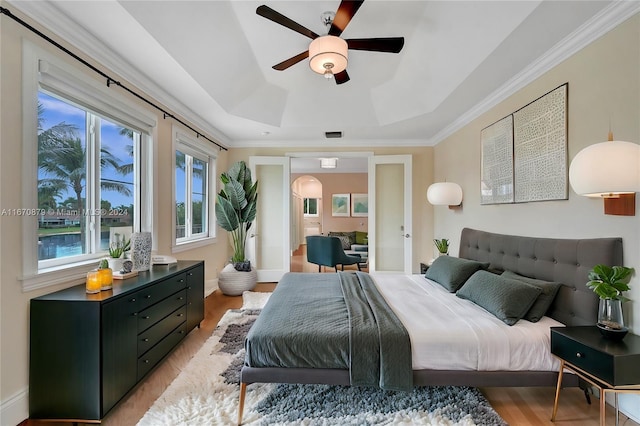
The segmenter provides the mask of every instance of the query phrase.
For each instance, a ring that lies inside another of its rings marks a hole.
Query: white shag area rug
[[[252,384],[247,386],[243,425],[435,425],[440,426],[507,425],[477,389],[465,387],[417,387],[411,392],[393,392],[372,388],[317,385]],[[177,426],[236,425],[239,393],[239,372],[244,360],[244,338],[271,293],[244,292],[243,296],[245,309],[227,311],[214,332],[174,381],[139,421],[138,426]]]
[[[242,295],[243,299],[243,304],[241,309],[262,309],[268,300],[271,295],[271,292],[260,292],[244,291]]]

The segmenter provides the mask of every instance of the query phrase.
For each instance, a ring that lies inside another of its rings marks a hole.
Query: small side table
[[[640,393],[640,370],[638,366],[640,362],[640,336],[629,334],[621,341],[616,341],[605,339],[596,326],[576,326],[572,327],[551,327],[551,353],[560,359],[561,363],[559,371],[553,410],[551,421],[555,421],[564,369],[568,369],[587,382],[599,389],[600,405],[600,425],[605,426],[606,412],[606,394],[610,392],[615,394],[616,426],[618,422],[618,393]]]

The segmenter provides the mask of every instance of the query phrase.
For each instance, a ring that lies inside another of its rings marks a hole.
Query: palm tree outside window
[[[105,252],[109,249],[109,227],[134,227],[135,221],[136,165],[136,155],[140,141],[139,133],[61,97],[41,90],[38,97],[38,261],[48,263]]]

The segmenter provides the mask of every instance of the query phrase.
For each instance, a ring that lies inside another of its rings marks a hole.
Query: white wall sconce
[[[575,156],[570,165],[569,172],[569,180],[572,188],[576,194],[589,197],[599,197],[604,199],[604,213],[614,215],[635,216],[635,193],[640,191],[640,145],[634,143],[622,141],[614,141],[610,131],[608,141],[594,144],[583,149]]]
[[[427,190],[427,200],[433,205],[448,205],[450,209],[460,208],[462,205],[462,200],[463,196],[462,189],[458,184],[450,182],[438,182],[429,186]]]
[[[338,159],[336,158],[321,158],[320,161],[320,167],[323,168],[328,168],[332,169],[337,167],[337,163]]]

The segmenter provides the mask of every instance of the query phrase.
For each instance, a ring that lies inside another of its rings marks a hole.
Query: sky
[[[39,92],[38,102],[44,107],[42,128],[45,130],[62,122],[75,125],[78,129],[78,135],[84,147],[86,142],[86,136],[85,111],[70,104],[64,102],[43,92]],[[101,122],[102,146],[107,149],[123,164],[131,163],[132,159],[127,150],[127,146],[133,143],[131,139],[118,133],[121,127],[103,118]],[[102,190],[101,199],[110,201],[112,206],[127,205],[133,204],[133,195],[128,197],[115,191],[108,191]],[[130,183],[133,191],[133,172],[125,176],[115,172],[112,168],[102,169],[102,179],[110,179]],[[60,202],[70,197],[75,198],[75,192],[69,190],[56,200]],[[43,177],[43,172],[39,170],[39,177]]]

